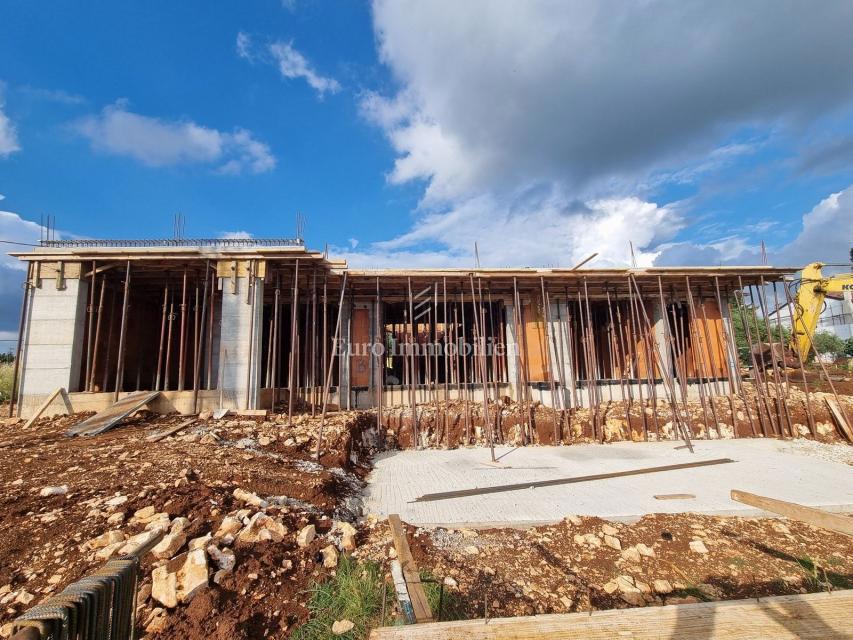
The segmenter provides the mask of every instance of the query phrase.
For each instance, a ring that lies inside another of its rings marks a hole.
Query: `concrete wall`
[[[219,360],[221,370],[223,407],[237,409],[250,409],[259,408],[260,401],[259,392],[260,367],[261,361],[259,344],[262,333],[263,291],[264,282],[259,279],[255,279],[254,290],[255,304],[247,303],[248,289],[248,278],[240,276],[237,280],[236,291],[232,291],[232,286],[229,280],[223,281],[221,293],[221,318]],[[253,351],[255,357],[250,357]]]
[[[42,279],[40,287],[31,290],[29,318],[26,331],[22,341],[23,347],[19,389],[19,399],[26,401],[22,404],[39,406],[50,393],[60,387],[70,391],[78,390],[81,367],[85,357],[83,347],[88,289],[88,283],[77,279],[65,279],[62,290],[57,288],[55,279]]]

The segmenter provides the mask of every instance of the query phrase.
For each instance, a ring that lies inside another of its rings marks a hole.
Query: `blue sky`
[[[590,267],[629,264],[631,241],[638,265],[755,263],[763,239],[772,262],[845,261],[853,236],[853,3],[743,3],[583,1],[345,2],[258,0],[251,2],[32,2],[9,0],[0,7],[0,240],[37,240],[40,215],[53,214],[62,233],[92,237],[155,237],[171,235],[173,214],[184,213],[189,236],[291,236],[297,210],[307,216],[306,242],[362,266],[472,265],[475,240],[485,266],[572,265],[595,251],[600,257]],[[0,335],[12,332],[22,273],[12,260],[0,260]]]

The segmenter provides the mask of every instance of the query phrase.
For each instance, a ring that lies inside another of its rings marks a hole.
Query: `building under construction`
[[[789,304],[784,286],[770,286],[796,271],[765,266],[625,269],[353,269],[292,239],[184,240],[47,240],[30,252],[12,254],[28,264],[20,324],[16,411],[23,417],[32,413],[58,388],[66,389],[75,411],[100,410],[125,394],[138,391],[161,391],[149,405],[155,411],[191,413],[219,409],[273,409],[288,413],[334,406],[346,408],[437,406],[446,401],[470,403],[488,416],[490,404],[509,401],[566,411],[614,400],[675,403],[740,392],[738,357],[729,307],[754,306],[761,325],[775,321],[764,310]],[[756,340],[764,328],[747,324],[741,329]]]

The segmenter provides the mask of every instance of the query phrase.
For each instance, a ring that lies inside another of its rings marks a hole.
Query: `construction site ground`
[[[187,420],[180,416],[157,416],[142,410],[111,431],[92,437],[68,437],[65,431],[83,415],[42,418],[25,430],[22,421],[0,421],[0,633],[8,636],[9,622],[33,605],[97,568],[129,539],[154,526],[165,525],[177,546],[146,556],[136,615],[140,637],[205,639],[366,636],[370,625],[362,621],[340,635],[303,635],[313,586],[332,579],[344,554],[379,565],[388,582],[386,620],[377,613],[371,624],[392,624],[397,614],[387,566],[396,554],[383,510],[375,507],[368,482],[387,460],[447,456],[472,467],[452,488],[476,487],[482,475],[516,482],[527,466],[553,466],[554,455],[568,462],[562,469],[530,469],[531,473],[565,476],[590,472],[598,460],[619,468],[655,466],[647,451],[658,450],[689,459],[676,440],[655,443],[573,444],[550,448],[531,446],[506,454],[505,469],[490,468],[488,449],[482,446],[444,451],[380,452],[378,441],[392,447],[406,436],[393,428],[377,437],[374,412],[332,412],[327,421],[320,463],[313,461],[320,418],[297,414],[291,427],[285,414],[265,417],[228,416],[218,421],[204,415],[181,431],[153,443],[146,438]],[[783,518],[718,516],[693,513],[648,513],[657,501],[650,495],[630,521],[608,520],[588,513],[619,515],[607,507],[567,510],[540,526],[513,527],[511,509],[502,526],[475,529],[474,516],[455,525],[413,516],[407,526],[409,545],[422,573],[444,584],[443,617],[473,618],[559,613],[803,593],[853,588],[853,543],[849,537]],[[732,474],[733,464],[696,469],[713,500],[733,488],[842,509],[851,503],[851,447],[824,429],[817,439],[697,441],[697,456],[732,457],[743,463],[762,455],[781,455],[791,481],[807,492],[824,491],[825,501],[803,494],[777,495],[784,488],[755,465],[750,485],[747,471]],[[182,563],[188,547],[208,550],[209,578],[167,606],[152,594],[152,571]],[[643,494],[704,493],[688,486],[691,476],[658,477],[654,480],[620,479]],[[546,490],[595,496],[591,483]],[[520,503],[551,498],[537,489],[527,492]],[[418,477],[416,462],[396,482]],[[661,501],[660,511],[680,511],[672,501]],[[233,570],[221,557],[233,549]],[[694,511],[693,500],[685,499],[682,511]]]

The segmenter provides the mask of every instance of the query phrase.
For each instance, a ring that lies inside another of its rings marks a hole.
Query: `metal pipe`
[[[544,284],[544,276],[540,276],[540,285],[543,309],[543,322],[545,326],[546,352],[546,360],[548,368],[548,376],[549,380],[553,415],[554,445],[560,444],[561,440],[558,425],[556,393],[554,379],[554,366],[553,359],[551,355],[551,342],[552,344],[550,310]]]
[[[805,402],[809,427],[812,437],[816,437],[817,433],[811,402],[805,371],[805,364],[800,350],[795,348],[794,350],[797,356],[800,368],[805,396]],[[794,315],[794,310],[791,305],[791,301],[787,294],[786,288],[787,283],[783,282],[783,291],[786,291],[786,304],[793,327]],[[774,283],[774,296],[775,294],[775,281]],[[777,300],[777,310],[779,307]]]
[[[198,413],[198,398],[200,382],[201,362],[203,335],[206,319],[207,307],[208,280],[207,275],[209,270],[210,264],[208,259],[205,268],[205,281],[202,299],[202,307],[200,323],[200,329],[202,333],[197,340],[198,345],[196,349],[195,358],[193,388],[193,414]],[[198,293],[198,286],[196,290]]]
[[[250,307],[250,311],[247,361],[246,384],[246,397],[245,401],[246,409],[254,408],[252,402],[253,370],[255,366],[255,331],[256,299],[254,283],[254,276],[255,264],[254,260],[250,260],[247,277],[247,294],[249,298],[248,302]]]

